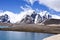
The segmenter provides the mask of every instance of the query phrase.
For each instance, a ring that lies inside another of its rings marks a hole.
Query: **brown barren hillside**
[[[47,19],[44,23],[45,25],[54,24],[60,24],[60,19]]]
[[[56,25],[58,26],[52,25],[54,26],[50,25],[52,26],[47,25],[43,25],[33,24],[17,24],[5,23],[0,23],[1,26],[8,26],[8,28],[0,28],[0,30],[9,31],[16,31],[29,32],[35,32],[48,33],[60,33],[60,26]]]

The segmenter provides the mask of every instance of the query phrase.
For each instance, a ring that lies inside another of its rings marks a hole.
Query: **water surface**
[[[54,34],[48,34],[42,33],[38,33],[26,32],[17,32],[13,31],[15,32],[11,31],[0,31],[0,40],[42,40],[42,39],[52,35]]]

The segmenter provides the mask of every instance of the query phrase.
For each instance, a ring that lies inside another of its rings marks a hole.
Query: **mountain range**
[[[18,19],[20,19],[20,20],[17,21],[15,23],[37,24],[37,23],[44,23],[47,19],[52,19],[53,17],[54,19],[60,19],[60,17],[56,15],[52,15],[49,12],[45,11],[40,13],[37,13],[34,11],[32,13],[23,14],[23,15],[21,15],[22,17],[21,19],[18,17]],[[10,17],[10,15],[7,14],[7,13],[6,14],[0,15],[0,22],[12,23],[14,21],[17,20],[17,18],[15,20],[11,21],[11,19],[12,17]],[[13,19],[15,18],[15,17]],[[18,15],[17,16],[18,16]]]

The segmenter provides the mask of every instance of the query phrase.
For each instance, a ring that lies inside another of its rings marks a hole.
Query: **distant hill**
[[[45,25],[50,24],[60,24],[60,19],[49,19],[44,22]]]

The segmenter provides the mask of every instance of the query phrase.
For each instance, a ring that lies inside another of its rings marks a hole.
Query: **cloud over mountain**
[[[60,0],[24,0],[27,1],[27,2],[32,4],[36,1],[38,1],[40,5],[41,4],[42,4],[52,9],[54,9],[54,10],[59,12],[60,10]]]
[[[39,3],[47,6],[55,10],[56,11],[60,11],[60,0],[39,0]]]
[[[38,0],[24,0],[27,2],[33,5],[34,2]]]

